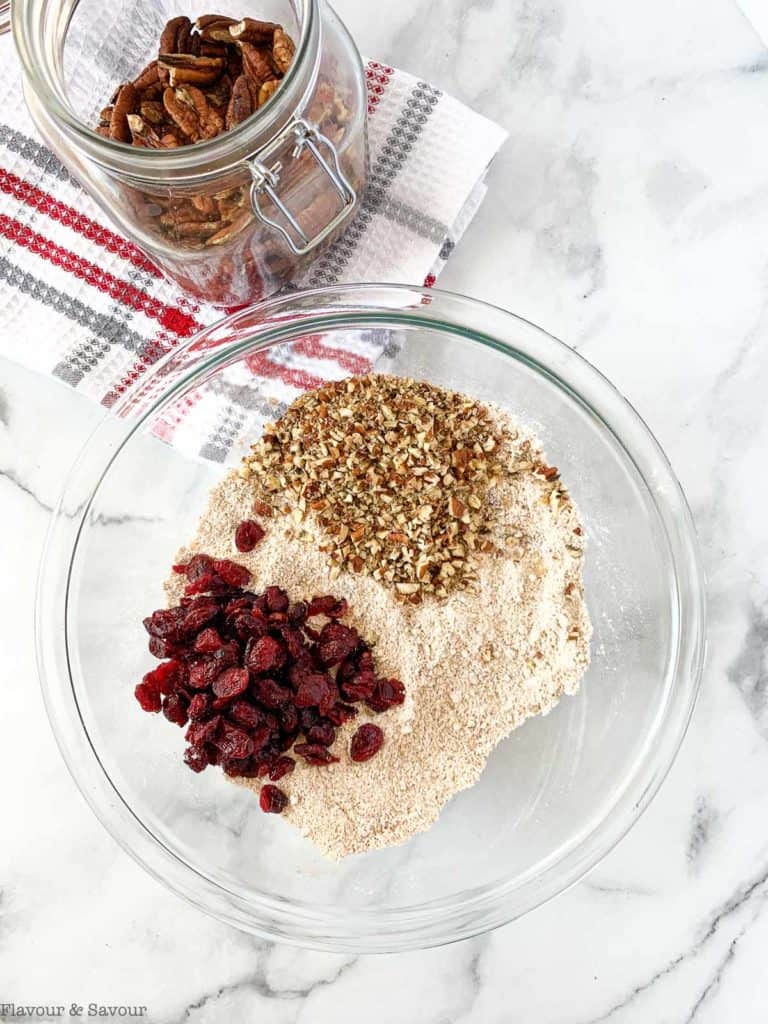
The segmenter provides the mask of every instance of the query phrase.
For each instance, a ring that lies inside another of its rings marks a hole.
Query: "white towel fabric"
[[[0,300],[2,307],[0,354],[42,373],[50,374],[109,407],[181,341],[222,317],[221,311],[195,302],[162,278],[143,252],[109,227],[101,210],[38,138],[24,105],[19,71],[11,41],[0,37]],[[313,264],[301,285],[312,286],[360,281],[432,284],[483,198],[485,170],[505,139],[504,130],[423,81],[374,61],[366,62],[371,158],[371,181],[359,214],[341,239]],[[232,456],[244,432],[258,432],[260,406],[282,407],[314,381],[339,378],[374,361],[382,342],[373,334],[340,341],[340,351],[324,353],[322,345],[282,346],[278,358],[267,354],[256,368],[242,364],[230,373],[233,388],[209,388],[178,408],[160,434],[191,454],[223,462]]]

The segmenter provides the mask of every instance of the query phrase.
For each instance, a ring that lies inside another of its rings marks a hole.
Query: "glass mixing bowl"
[[[359,953],[411,949],[453,941],[507,923],[565,889],[598,862],[637,820],[669,770],[692,711],[702,668],[705,618],[702,579],[691,516],[673,471],[647,427],[616,389],[579,355],[527,321],[467,298],[409,287],[354,286],[289,295],[233,315],[184,344],[150,372],[99,424],[70,473],[45,549],[39,583],[37,621],[40,669],[48,712],[67,765],[97,816],[126,851],[173,891],[222,920],[258,935],[310,947]],[[331,350],[354,372],[383,371],[425,379],[498,404],[537,430],[581,511],[587,528],[586,595],[594,627],[592,663],[578,696],[565,698],[549,716],[531,720],[497,746],[478,784],[454,797],[433,827],[402,846],[330,863],[286,821],[261,812],[254,796],[211,770],[195,777],[182,763],[182,732],[140,713],[132,688],[151,664],[141,617],[162,603],[161,584],[178,546],[190,535],[210,488],[225,470],[220,460],[237,457],[273,410],[264,394],[286,401],[310,383],[301,359]]]

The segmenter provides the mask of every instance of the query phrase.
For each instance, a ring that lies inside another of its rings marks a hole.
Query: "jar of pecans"
[[[341,234],[358,207],[367,177],[367,150],[365,82],[359,54],[342,23],[324,0],[228,0],[214,10],[196,0],[27,0],[12,7],[13,30],[24,73],[25,96],[35,122],[46,141],[122,231],[146,251],[166,275],[197,299],[229,307],[263,299],[294,279],[321,250]]]

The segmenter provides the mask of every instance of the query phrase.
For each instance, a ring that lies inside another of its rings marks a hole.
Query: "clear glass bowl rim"
[[[705,655],[706,616],[704,584],[692,515],[672,467],[646,424],[618,390],[582,356],[534,324],[503,309],[454,293],[403,285],[342,285],[294,293],[240,311],[199,332],[161,360],[94,430],[71,469],[54,512],[42,556],[36,596],[36,637],[38,666],[47,713],[69,771],[97,817],[118,843],[156,879],[197,907],[234,926],[260,936],[308,948],[353,953],[390,952],[429,947],[467,938],[514,920],[567,889],[594,867],[625,835],[647,807],[669,771],[687,729],[698,692]],[[77,704],[68,649],[68,587],[79,535],[101,480],[135,431],[188,388],[247,351],[259,351],[302,335],[340,327],[375,325],[395,328],[422,324],[493,348],[547,376],[609,430],[643,479],[665,529],[673,562],[678,601],[677,655],[668,700],[641,764],[607,814],[561,858],[539,872],[411,907],[334,910],[267,895],[247,900],[188,865],[150,833],[112,785],[85,730]],[[216,347],[174,377],[173,367],[212,339]],[[156,391],[165,374],[170,382],[147,403],[147,394]]]

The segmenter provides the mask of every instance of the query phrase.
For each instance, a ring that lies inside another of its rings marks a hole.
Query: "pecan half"
[[[207,238],[207,244],[212,246],[222,245],[229,241],[238,234],[253,221],[254,217],[253,213],[249,207],[243,207],[241,211],[231,220],[231,222],[211,236]]]
[[[199,132],[203,139],[210,139],[221,133],[224,129],[224,120],[220,113],[210,105],[204,93],[192,84],[179,87],[176,91],[177,98],[183,103],[195,110],[199,125]]]
[[[210,218],[218,214],[218,209],[215,201],[211,196],[203,195],[197,195],[192,198],[191,202],[196,211],[206,217]]]
[[[196,111],[190,106],[179,99],[174,89],[168,86],[163,95],[163,105],[169,116],[187,138],[193,141],[198,141],[200,137],[200,126]]]
[[[181,238],[197,240],[210,241],[212,235],[214,237],[221,227],[221,223],[217,221],[206,221],[202,222],[194,221],[179,221],[174,226],[174,232]]]
[[[209,102],[214,106],[219,108],[226,107],[229,101],[232,90],[232,80],[226,72],[217,83],[212,87],[208,89],[206,94]]]
[[[258,96],[258,106],[261,107],[272,97],[279,87],[281,83],[278,79],[273,79],[266,82],[260,88]]]
[[[232,24],[229,28],[230,42],[233,37],[237,41],[258,44],[267,43],[271,41],[276,30],[280,28],[277,24],[245,17],[242,21]]]
[[[210,57],[215,57],[225,60],[228,54],[228,50],[225,44],[214,42],[207,42],[201,41],[200,46],[200,55]]]
[[[135,114],[128,114],[127,121],[131,133],[134,146],[146,148],[161,148],[161,144],[160,139],[152,127],[144,120],[142,116]]]
[[[236,23],[236,19],[218,14],[203,15],[197,19],[195,24],[202,40],[228,43],[232,41],[229,33],[229,28]]]
[[[268,54],[263,50],[250,43],[242,43],[241,49],[244,73],[250,77],[259,88],[266,82],[277,77],[268,58]]]
[[[295,45],[292,39],[279,25],[275,30],[273,37],[272,60],[279,71],[284,74],[290,66],[295,52]]]
[[[186,84],[201,85],[209,85],[214,83],[221,75],[224,69],[224,60],[220,58],[196,57],[190,54],[162,53],[158,62],[159,67],[170,72],[170,86]]]
[[[189,18],[185,16],[179,16],[168,21],[164,28],[160,38],[159,54],[180,53],[184,52],[178,44],[189,40],[192,25]]]
[[[147,122],[155,126],[161,125],[166,119],[164,106],[159,100],[146,100],[142,99],[139,106],[139,111],[142,118]]]
[[[232,87],[232,92],[226,114],[226,128],[229,130],[249,117],[254,111],[255,107],[248,77],[244,74],[237,78]]]
[[[110,122],[110,136],[113,140],[127,143],[132,142],[132,137],[128,123],[127,116],[135,111],[137,96],[134,86],[130,83],[126,83],[120,88],[115,101]]]
[[[134,88],[140,93],[144,93],[148,90],[160,84],[158,64],[156,60],[151,61],[133,81]]]

